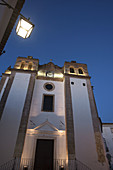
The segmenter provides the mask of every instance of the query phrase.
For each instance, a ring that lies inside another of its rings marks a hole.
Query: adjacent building
[[[91,83],[86,64],[75,63],[77,61],[65,62],[63,67],[60,67],[51,62],[43,65],[39,65],[39,60],[29,56],[26,58],[22,57],[18,57],[14,68],[9,67],[3,75],[0,84],[0,161],[0,165],[6,165],[12,167],[17,170],[20,166],[21,169],[48,170],[60,170],[58,169],[78,170],[82,169],[87,170],[108,170],[109,168],[104,147],[103,137],[102,139],[100,120],[97,111]]]
[[[113,170],[113,123],[104,123],[102,124],[103,128],[103,133],[102,133],[105,145],[106,153],[106,155],[108,159],[109,164],[112,170]]]

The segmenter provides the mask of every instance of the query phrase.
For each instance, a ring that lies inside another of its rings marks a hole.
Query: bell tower
[[[91,78],[88,73],[87,66],[86,64],[81,64],[74,61],[70,62],[65,62],[64,66],[65,98],[66,128],[67,138],[67,142],[68,158],[71,160],[75,158],[83,163],[92,169],[107,169],[106,162],[105,152],[101,132],[101,128],[100,119],[98,116],[96,105],[93,93],[93,90],[90,82],[90,78]]]

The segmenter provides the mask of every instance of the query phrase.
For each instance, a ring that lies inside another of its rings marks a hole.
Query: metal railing
[[[11,160],[0,166],[0,170],[13,170],[14,163],[14,159]]]
[[[68,168],[70,165],[71,168],[69,169],[74,170],[91,170],[91,168],[89,168],[89,167],[78,160],[73,161],[75,160],[71,160],[69,161],[68,162]],[[70,162],[70,163],[69,164],[69,162]]]
[[[92,170],[84,164],[77,160],[73,160],[59,159],[54,159],[53,162],[53,170],[69,170],[67,169],[72,170]],[[10,161],[1,166],[0,165],[0,170],[24,170],[25,167],[28,170],[33,170],[34,168],[34,159],[21,159],[21,162],[20,159],[14,159]]]

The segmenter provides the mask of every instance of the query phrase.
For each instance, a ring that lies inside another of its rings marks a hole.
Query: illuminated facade
[[[0,84],[0,132],[1,138],[0,151],[0,160],[2,164],[15,158],[12,164],[13,168],[18,165],[20,165],[22,169],[28,169],[57,170],[61,169],[76,170],[74,169],[80,170],[80,168],[86,170],[90,169],[93,170],[108,170],[108,163],[105,154],[104,144],[101,133],[100,123],[97,111],[89,76],[86,64],[81,64],[74,61],[69,62],[65,62],[63,67],[59,67],[51,62],[47,63],[49,64],[39,65],[39,59],[34,59],[30,56],[26,57],[28,58],[18,57],[14,68],[9,68],[3,75]]]

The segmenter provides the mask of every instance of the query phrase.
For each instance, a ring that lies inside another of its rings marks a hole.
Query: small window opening
[[[50,91],[54,90],[55,87],[54,84],[49,82],[50,83],[45,83],[43,87],[44,87],[45,90]]]
[[[50,84],[46,84],[45,87],[47,90],[52,90],[53,88],[54,87]]]
[[[28,66],[28,70],[31,70],[32,69],[32,65],[31,62]]]
[[[23,69],[25,65],[24,61],[21,65],[20,69]]]
[[[71,82],[72,85],[74,85],[74,82]]]
[[[75,73],[74,70],[75,69],[71,67],[70,69],[70,73]]]
[[[78,69],[79,74],[83,74],[83,73],[82,69]]]
[[[53,112],[53,108],[54,110],[53,105],[53,100],[54,96],[52,95],[44,95],[43,102],[43,104],[42,111],[51,112]]]
[[[83,83],[83,86],[85,86],[85,83]]]

